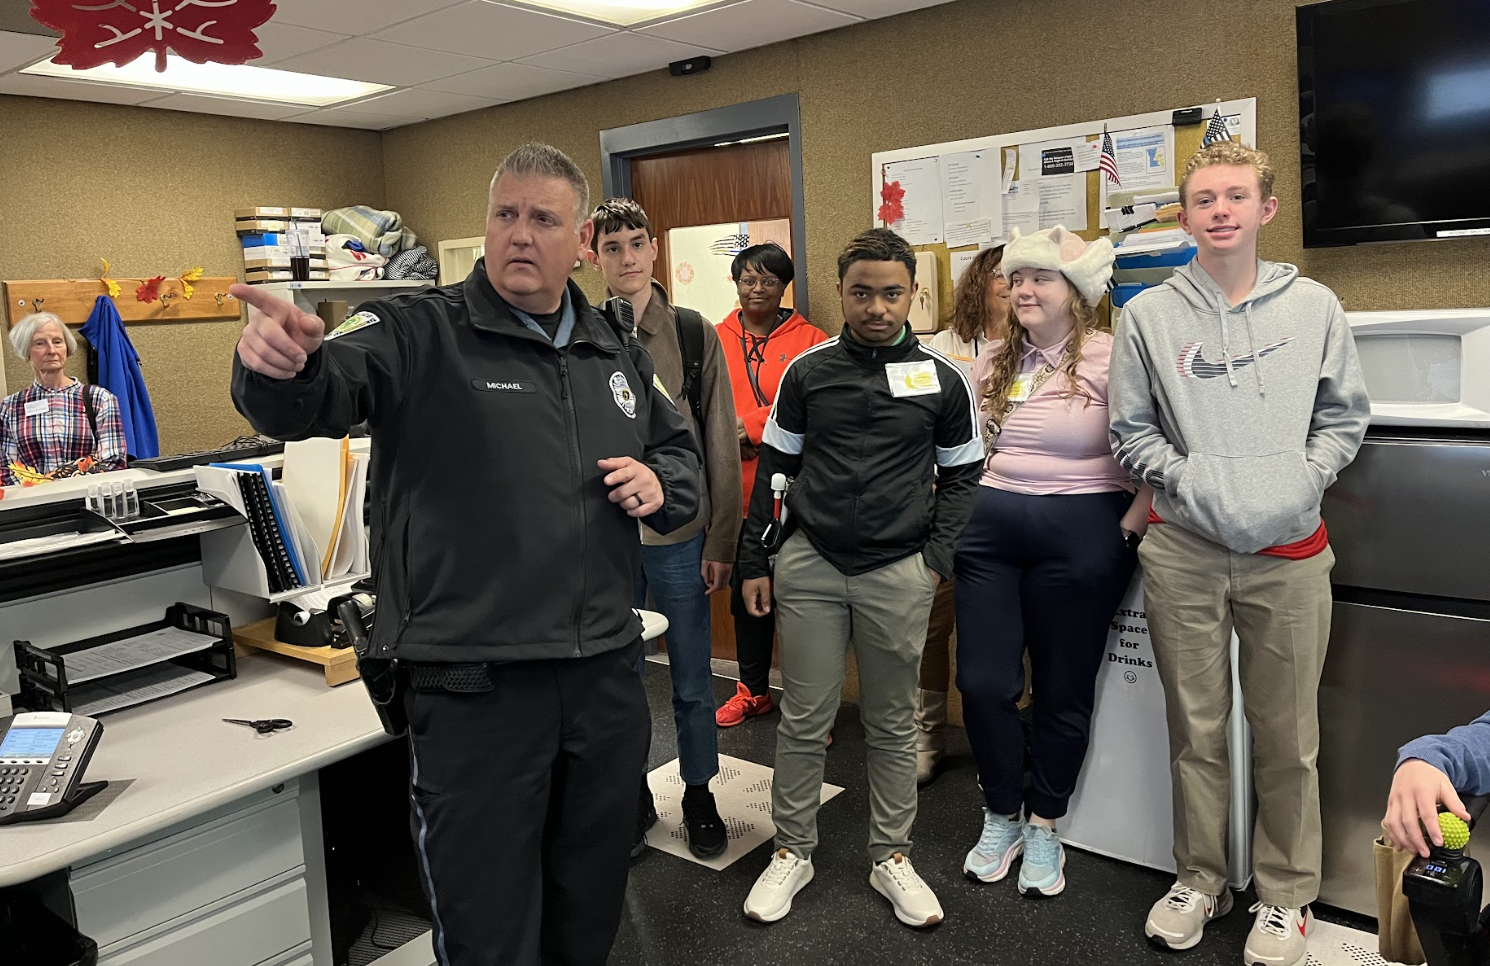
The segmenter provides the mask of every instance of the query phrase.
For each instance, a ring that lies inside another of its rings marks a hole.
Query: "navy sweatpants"
[[[962,695],[964,718],[989,810],[1006,816],[1025,811],[1051,820],[1064,816],[1087,750],[1096,682],[1111,622],[1134,572],[1137,555],[1125,546],[1119,523],[1134,497],[1128,492],[1031,496],[980,485],[975,506],[956,553],[957,686]],[[1024,745],[1017,703],[1024,688],[1022,655],[1028,649],[1033,679],[1032,787],[1026,801],[1024,790]]]

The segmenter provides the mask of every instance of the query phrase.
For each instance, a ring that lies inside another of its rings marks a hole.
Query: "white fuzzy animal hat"
[[[1088,305],[1096,306],[1103,298],[1112,275],[1115,256],[1112,242],[1106,236],[1090,243],[1060,225],[1023,236],[1016,227],[1003,252],[999,268],[1006,277],[1020,269],[1047,269],[1061,272],[1078,290]]]

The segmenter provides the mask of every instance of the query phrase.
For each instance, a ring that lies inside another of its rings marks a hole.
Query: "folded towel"
[[[387,261],[384,256],[366,251],[360,240],[348,234],[335,234],[327,236],[327,262],[330,281],[367,281],[381,278]]]
[[[437,279],[439,274],[439,265],[429,254],[425,246],[420,245],[400,252],[388,260],[385,277],[389,279],[405,279],[410,278]]]
[[[390,257],[400,251],[414,247],[416,243],[416,233],[403,227],[403,221],[399,212],[379,210],[366,206],[358,205],[326,211],[322,219],[323,230],[328,234],[347,234],[358,238],[370,252],[375,252],[384,257]]]

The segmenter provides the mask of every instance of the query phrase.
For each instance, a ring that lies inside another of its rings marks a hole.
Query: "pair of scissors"
[[[259,735],[269,735],[275,732],[293,727],[293,722],[289,719],[221,719],[226,723],[239,724],[253,728]]]

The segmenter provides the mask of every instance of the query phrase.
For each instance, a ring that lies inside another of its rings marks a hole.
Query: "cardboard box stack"
[[[236,228],[242,246],[246,281],[250,283],[290,281],[292,277],[290,258],[302,244],[310,260],[310,281],[324,281],[329,279],[326,257],[326,240],[321,228],[321,209],[260,206],[235,210]]]

